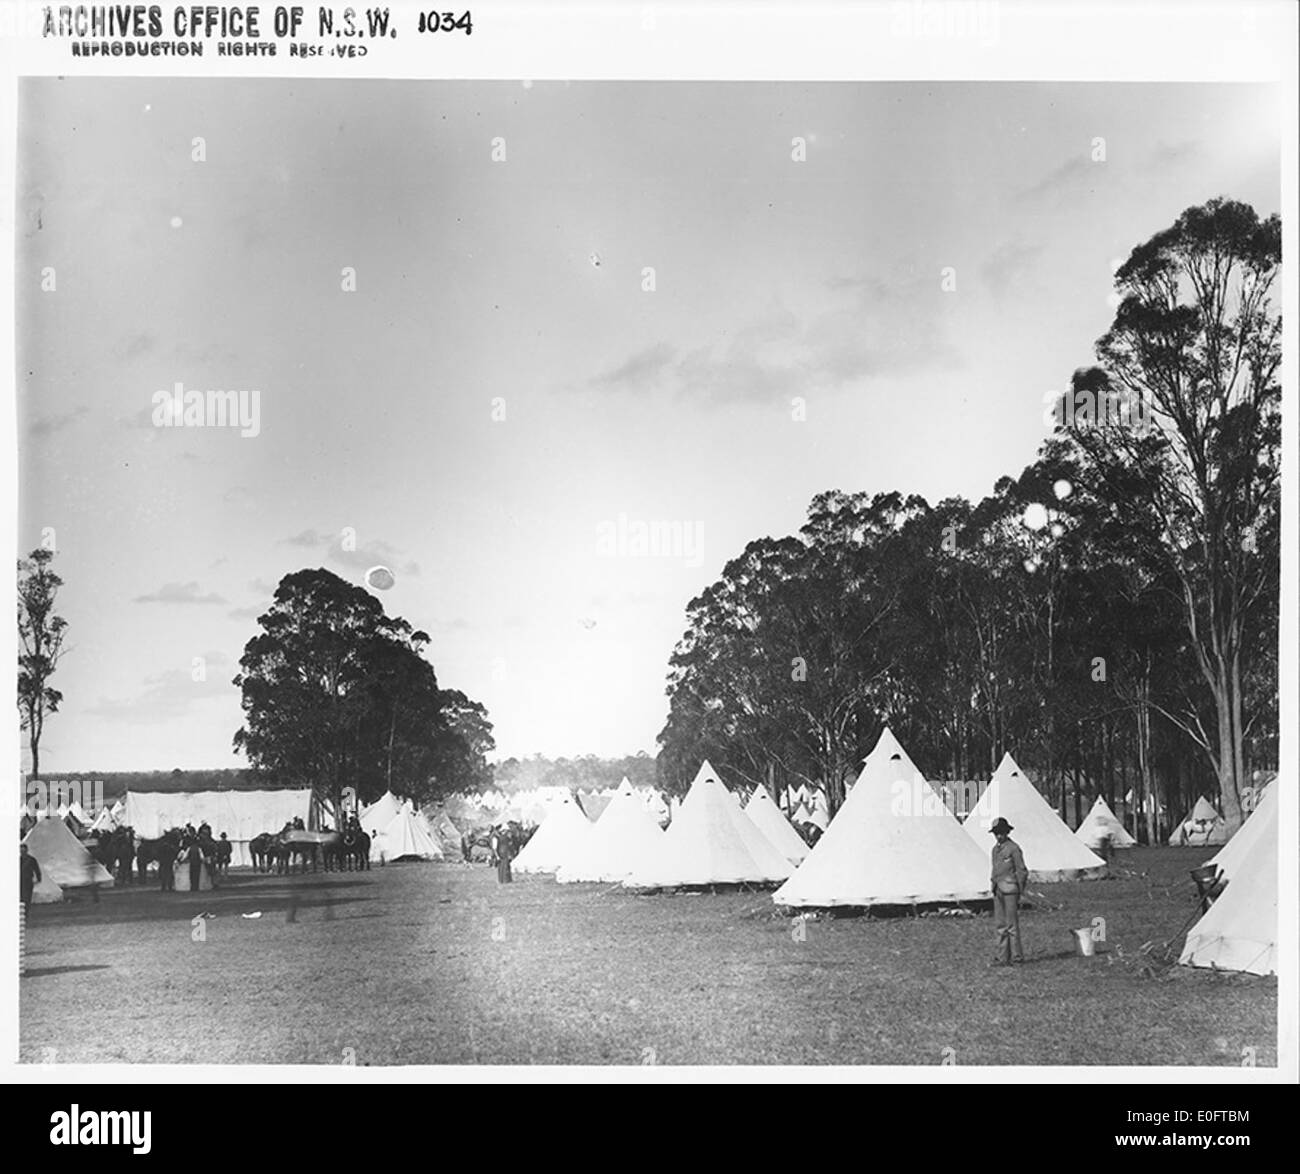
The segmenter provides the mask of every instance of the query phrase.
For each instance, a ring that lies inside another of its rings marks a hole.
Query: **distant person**
[[[999,817],[989,829],[996,839],[991,855],[991,882],[997,938],[997,953],[992,965],[998,966],[1023,963],[1024,959],[1018,917],[1018,902],[1027,889],[1028,873],[1021,848],[1010,837],[1010,832],[1014,830],[1004,817]]]
[[[35,857],[31,856],[27,844],[20,844],[20,899],[25,909],[29,914],[35,885],[41,882],[42,874],[39,864]]]
[[[184,858],[188,864],[189,868],[190,892],[198,892],[201,886],[203,862],[203,855],[199,845],[196,840],[184,851]]]
[[[160,886],[160,891],[167,892],[174,891],[175,887],[174,874],[175,858],[169,844],[164,841],[158,856],[158,863]]]
[[[506,831],[494,830],[492,849],[496,860],[499,884],[512,883],[513,879],[511,865],[514,855],[513,837]]]
[[[472,855],[474,843],[471,833],[467,832],[461,835],[461,848],[463,861],[468,864],[472,863]]]

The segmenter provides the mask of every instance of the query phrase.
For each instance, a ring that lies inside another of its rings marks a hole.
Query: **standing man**
[[[176,858],[173,844],[165,839],[161,846],[157,860],[159,873],[160,891],[170,892],[175,890],[174,871]]]
[[[494,828],[493,835],[493,848],[496,858],[499,883],[513,883],[511,864],[514,855],[514,842],[509,828],[503,829]]]
[[[35,884],[40,883],[42,879],[42,874],[38,861],[30,855],[27,844],[20,844],[20,897],[23,905],[29,915]]]
[[[1027,889],[1028,873],[1021,848],[1009,837],[1013,828],[1004,817],[997,817],[990,829],[997,839],[991,854],[991,882],[997,938],[997,952],[993,965],[1000,966],[1024,961],[1018,918],[1018,902]]]

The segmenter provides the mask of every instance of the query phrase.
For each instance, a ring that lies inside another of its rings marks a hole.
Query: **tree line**
[[[1113,805],[1131,789],[1152,841],[1161,804],[1176,819],[1202,790],[1218,794],[1230,826],[1242,818],[1242,794],[1257,769],[1276,765],[1280,509],[1280,319],[1271,293],[1280,265],[1280,222],[1222,198],[1185,211],[1173,225],[1136,248],[1116,274],[1117,312],[1090,365],[1076,370],[1053,409],[1054,430],[1019,477],[1002,477],[982,502],[831,490],[814,497],[798,535],[754,540],[688,608],[685,631],[669,662],[669,716],[659,737],[661,777],[667,789],[680,793],[706,756],[734,783],[823,784],[834,811],[884,724],[891,725],[925,774],[946,779],[988,778],[1004,751],[1012,750],[1067,815],[1100,793]]]

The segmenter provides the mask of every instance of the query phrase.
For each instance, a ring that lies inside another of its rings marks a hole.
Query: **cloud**
[[[1027,202],[1051,195],[1059,195],[1076,189],[1084,182],[1084,178],[1093,168],[1103,164],[1093,164],[1088,156],[1074,156],[1034,183],[1020,189],[1013,194],[1017,201]]]
[[[155,349],[157,342],[156,336],[147,332],[134,332],[121,338],[113,348],[114,357],[122,361],[129,362],[150,352]]]
[[[232,609],[228,612],[228,616],[233,619],[240,620],[257,620],[263,613],[266,609],[262,607],[241,607]]]
[[[1024,277],[1034,261],[1043,251],[1043,246],[1030,244],[1020,241],[1009,241],[999,246],[979,267],[979,275],[984,284],[997,296],[1004,296],[1018,280]]]
[[[1146,169],[1154,171],[1161,171],[1180,164],[1190,162],[1202,153],[1202,143],[1198,140],[1185,140],[1175,143],[1161,143],[1156,146],[1145,162]]]
[[[250,590],[260,595],[273,595],[278,585],[261,579],[262,578],[256,578],[249,583]]]
[[[321,530],[308,529],[281,540],[282,544],[301,548],[321,551],[337,564],[350,569],[364,571],[376,565],[383,564],[403,575],[419,575],[420,569],[416,562],[404,559],[400,550],[386,541],[374,540],[356,546],[354,536],[341,532],[333,533]]]
[[[776,307],[748,321],[724,339],[683,352],[662,342],[593,377],[587,385],[601,390],[642,391],[668,387],[680,396],[712,403],[763,402],[816,390],[837,390],[865,377],[960,365],[960,358],[944,335],[940,281],[909,272],[888,275],[836,276],[824,283],[834,303],[802,319],[786,307]]]
[[[84,404],[64,413],[35,417],[29,426],[29,433],[33,436],[39,437],[52,435],[63,430],[88,413],[89,409]]]
[[[635,354],[617,367],[597,375],[590,381],[594,387],[614,390],[640,390],[655,383],[666,374],[677,358],[676,350],[667,343],[661,342]]]
[[[137,596],[133,602],[140,603],[191,604],[224,604],[228,601],[216,593],[202,594],[198,582],[191,581],[183,584],[175,582],[167,583],[151,594]]]
[[[131,725],[156,724],[185,717],[198,702],[232,696],[228,658],[218,651],[204,654],[203,679],[195,680],[195,669],[170,669],[163,673],[145,678],[143,691],[134,697],[125,699],[103,698],[87,710],[89,714],[108,721]]]

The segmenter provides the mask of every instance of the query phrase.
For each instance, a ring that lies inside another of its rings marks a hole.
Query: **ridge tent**
[[[232,846],[231,867],[249,866],[252,862],[248,847],[250,840],[263,833],[277,833],[290,821],[299,817],[306,823],[310,816],[311,789],[277,790],[177,792],[128,792],[121,813],[114,807],[114,814],[119,823],[133,828],[138,838],[155,839],[171,828],[180,828],[191,822],[196,828],[207,821],[217,839],[224,830]]]
[[[707,759],[702,764],[674,820],[660,840],[652,858],[639,862],[623,881],[626,887],[665,888],[698,885],[772,882],[787,879],[791,871],[789,864],[731,797]]]
[[[1074,834],[1088,848],[1095,851],[1099,849],[1103,841],[1108,840],[1112,848],[1123,849],[1135,846],[1137,842],[1128,832],[1106,803],[1103,797],[1099,795],[1086,816]]]
[[[1263,817],[1248,855],[1240,859],[1223,893],[1189,932],[1179,962],[1186,965],[1266,975],[1277,973],[1278,883],[1278,802],[1260,806],[1257,815]]]
[[[1229,838],[1225,822],[1216,809],[1201,795],[1197,800],[1191,812],[1182,823],[1174,829],[1168,841],[1170,845],[1186,846],[1219,845],[1227,843]]]
[[[781,854],[793,865],[798,865],[808,856],[809,849],[801,837],[775,804],[764,787],[759,784],[745,809],[745,813]]]
[[[513,870],[523,873],[553,873],[581,851],[593,826],[571,794],[566,793],[553,803],[545,819],[513,862]]]
[[[619,882],[656,853],[664,833],[640,796],[629,788],[625,791],[621,788],[588,833],[556,872],[556,880],[562,883],[587,882]]]
[[[909,905],[989,899],[989,856],[977,848],[886,727],[865,763],[853,789],[825,832],[796,872],[772,897],[777,905],[796,908],[865,907],[880,905]]]
[[[96,861],[60,819],[43,819],[34,826],[23,841],[41,868],[42,876],[63,889],[97,885],[108,887],[114,884],[113,876]]]
[[[1009,753],[1005,753],[989,784],[962,826],[986,857],[995,843],[989,832],[990,826],[998,817],[1006,818],[1014,829],[1012,836],[1021,849],[1032,880],[1040,882],[1099,878],[1106,874],[1106,864],[1071,831],[1023,773]]]
[[[1269,811],[1278,803],[1276,786],[1270,785],[1259,800],[1254,811],[1241,826],[1238,831],[1218,853],[1206,863],[1217,866],[1220,875],[1225,879],[1231,879],[1256,850],[1266,836],[1276,837],[1277,829],[1276,819]]]

